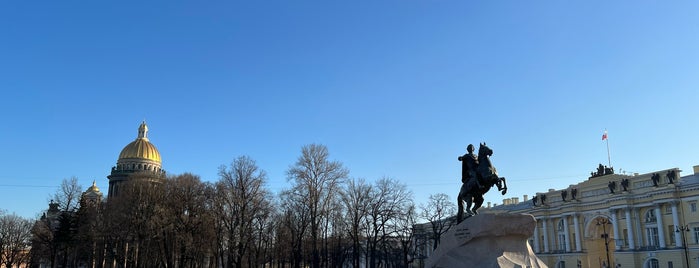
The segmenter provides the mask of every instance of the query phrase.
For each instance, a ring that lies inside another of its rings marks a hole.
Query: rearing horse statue
[[[464,220],[464,211],[463,202],[466,202],[467,205],[465,210],[469,217],[478,214],[477,211],[482,205],[484,201],[483,195],[491,189],[495,184],[504,196],[506,194],[507,190],[506,182],[504,177],[498,177],[497,170],[492,164],[489,157],[492,156],[493,152],[485,143],[481,143],[479,147],[478,156],[477,178],[472,178],[468,181],[463,183],[458,196],[458,203],[457,224]],[[482,187],[480,189],[474,180],[478,180],[478,181]],[[472,203],[473,205],[473,209],[471,209]]]

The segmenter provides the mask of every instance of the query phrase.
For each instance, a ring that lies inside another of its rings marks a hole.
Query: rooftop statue
[[[462,156],[458,157],[458,161],[462,161],[462,181],[463,183],[458,196],[458,205],[457,222],[461,222],[464,218],[464,213],[468,213],[469,216],[476,215],[478,210],[482,205],[484,201],[483,195],[496,185],[498,189],[504,195],[507,190],[505,179],[504,177],[498,177],[497,171],[491,162],[489,157],[494,153],[485,143],[480,143],[477,160],[473,154],[474,145],[469,145],[467,148],[468,153]],[[463,205],[464,201],[466,204],[465,212]]]

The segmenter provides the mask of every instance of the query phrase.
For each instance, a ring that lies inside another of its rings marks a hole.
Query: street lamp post
[[[596,225],[601,225],[603,228],[603,233],[600,237],[604,239],[605,245],[607,263],[607,267],[612,267],[610,262],[608,242],[609,242],[609,235],[606,230],[606,225],[611,223],[608,219],[604,218],[599,219],[598,217]]]
[[[689,264],[687,246],[686,237],[685,233],[688,233],[689,231],[689,227],[686,225],[682,226],[676,226],[676,233],[680,233],[682,237],[684,251],[685,255],[686,267],[689,268]]]

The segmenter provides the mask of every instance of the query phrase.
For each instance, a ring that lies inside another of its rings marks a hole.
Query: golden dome
[[[86,192],[92,192],[99,193],[100,191],[100,190],[96,185],[96,181],[93,180],[93,183],[91,187],[90,186]]]
[[[119,156],[119,160],[126,159],[142,159],[154,161],[161,164],[161,157],[157,149],[153,144],[148,141],[147,134],[148,128],[144,120],[139,127],[137,139],[124,147]]]

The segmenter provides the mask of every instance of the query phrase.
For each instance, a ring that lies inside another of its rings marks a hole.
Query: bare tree
[[[164,240],[162,244],[162,250],[170,252],[178,267],[196,267],[206,261],[207,254],[214,251],[213,244],[209,242],[214,240],[214,230],[210,227],[212,223],[212,217],[207,200],[210,199],[210,186],[202,182],[198,176],[188,173],[172,176],[166,181],[164,205],[156,217],[159,217],[159,226],[162,231]]]
[[[0,266],[8,267],[12,267],[16,266],[20,267],[27,264],[29,260],[29,256],[28,252],[30,244],[32,224],[32,221],[21,217],[13,213],[14,214],[4,215],[0,216]]]
[[[162,243],[167,240],[168,229],[162,218],[165,196],[165,186],[161,183],[133,177],[132,180],[125,182],[118,197],[111,197],[105,208],[105,221],[101,231],[107,245],[105,249],[105,261],[113,266],[146,267],[161,266],[174,267],[174,250],[161,250]]]
[[[266,173],[258,168],[255,161],[245,155],[233,160],[230,169],[224,166],[220,167],[219,172],[220,179],[216,184],[217,193],[216,212],[227,240],[223,244],[227,246],[226,251],[227,258],[225,267],[245,267],[245,260],[250,258],[250,249],[256,245],[256,228],[265,224],[255,225],[259,221],[267,220],[271,204],[271,195],[265,187]]]
[[[32,242],[32,262],[41,261],[49,262],[53,267],[59,260],[63,266],[73,265],[77,265],[77,239],[75,238],[77,231],[77,222],[76,213],[80,204],[81,188],[76,177],[68,179],[63,179],[59,188],[54,195],[49,205],[49,209],[46,213],[40,220],[36,222],[32,228],[33,237]]]
[[[292,268],[301,268],[304,254],[304,238],[307,236],[310,219],[307,201],[305,198],[308,195],[294,190],[287,190],[280,193],[281,209],[277,231],[277,252],[281,252],[281,256],[277,257],[282,261],[288,259]]]
[[[348,181],[346,188],[343,192],[342,196],[342,200],[345,207],[346,231],[351,240],[352,246],[352,267],[356,268],[360,267],[361,253],[363,250],[361,241],[363,236],[364,229],[370,202],[372,187],[371,185],[366,183],[364,179],[354,179]]]
[[[288,169],[287,173],[288,179],[294,182],[294,190],[300,193],[306,194],[305,198],[308,205],[310,225],[310,230],[312,254],[312,268],[316,268],[320,267],[319,239],[321,234],[321,225],[324,219],[328,214],[332,198],[339,192],[339,186],[347,176],[349,172],[340,162],[328,160],[329,154],[327,149],[324,145],[312,144],[303,147],[301,156],[297,160],[295,164]]]
[[[393,241],[389,241],[398,236],[395,226],[404,213],[412,206],[412,192],[407,190],[407,186],[394,179],[385,177],[376,181],[371,193],[367,220],[367,230],[368,263],[368,267],[376,267],[379,263],[379,258],[386,260]]]
[[[54,233],[54,226],[58,225],[57,221],[45,214],[37,221],[36,221],[31,231],[32,235],[31,244],[32,244],[30,253],[32,266],[37,266],[48,263],[48,267],[53,267],[56,260],[57,248]]]
[[[63,179],[59,189],[54,195],[53,200],[59,204],[59,209],[62,211],[68,211],[73,212],[77,210],[80,204],[79,203],[82,191],[82,187],[78,183],[77,177],[72,177],[69,179]]]
[[[439,194],[430,195],[427,204],[421,206],[421,217],[429,222],[431,227],[431,237],[433,241],[433,249],[436,249],[440,242],[442,234],[446,233],[454,223],[453,215],[455,214],[455,204],[451,202],[449,196],[443,193],[437,193]],[[449,219],[450,216],[453,219]]]
[[[409,267],[410,262],[412,261],[410,257],[414,255],[413,239],[414,235],[414,227],[416,223],[416,210],[415,205],[411,203],[411,204],[407,206],[405,211],[397,218],[395,226],[395,231],[398,235],[399,240],[400,244],[400,248],[402,257],[402,263],[398,266],[405,267]]]

